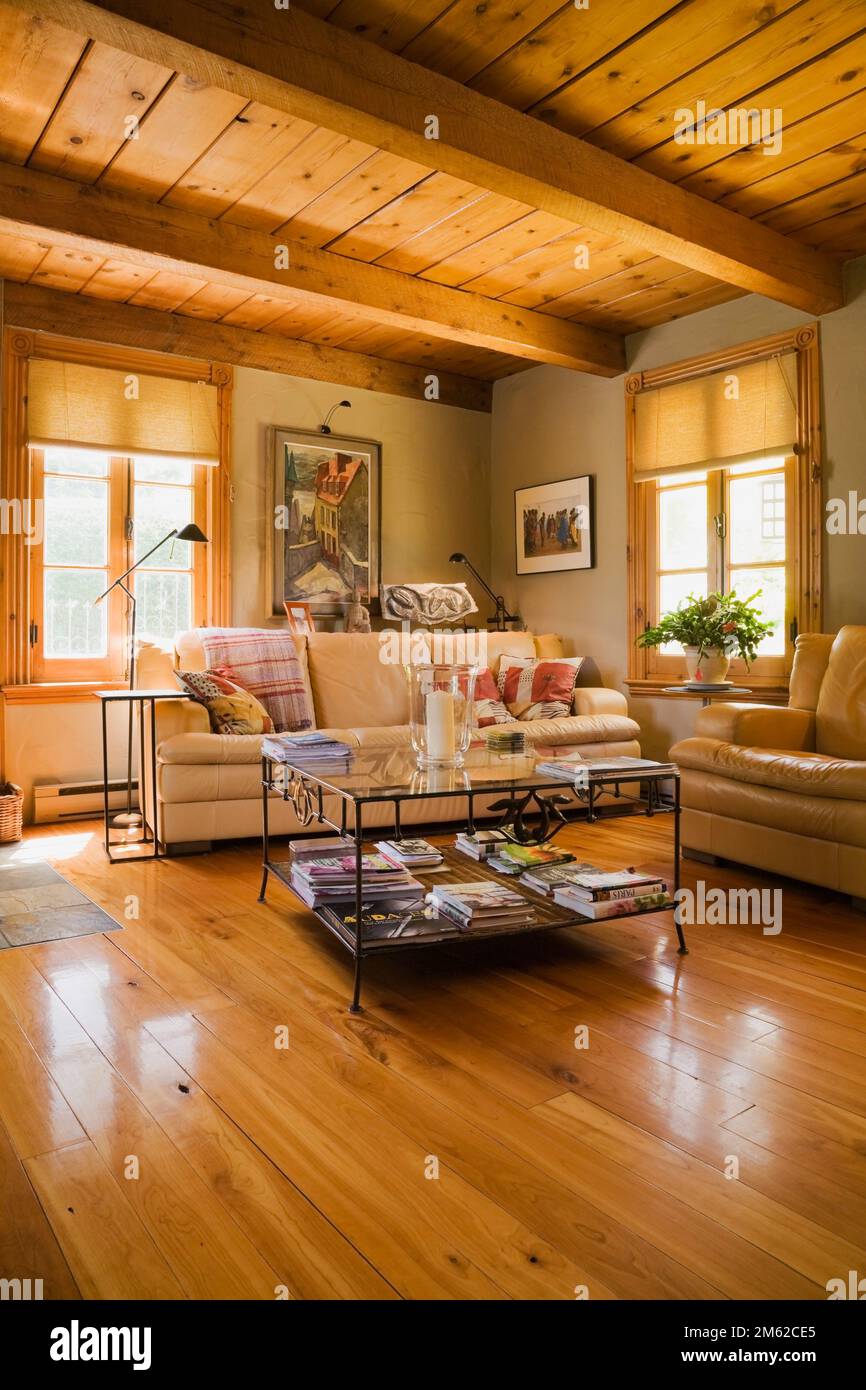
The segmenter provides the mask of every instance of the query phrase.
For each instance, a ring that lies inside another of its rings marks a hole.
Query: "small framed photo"
[[[594,560],[593,475],[585,475],[515,490],[516,574],[534,574],[593,568]]]
[[[313,633],[315,629],[310,605],[306,602],[291,600],[283,600],[290,631],[297,635],[307,635]]]

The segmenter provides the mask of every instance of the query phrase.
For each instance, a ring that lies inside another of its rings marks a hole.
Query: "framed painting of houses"
[[[381,445],[371,441],[275,426],[268,429],[269,524],[268,569],[270,587],[271,616],[284,616],[286,602],[307,603],[313,618],[342,615],[356,589],[361,602],[378,612],[380,579],[380,489]]]
[[[591,474],[515,490],[516,574],[533,574],[592,568],[595,562],[594,553],[593,478]]]

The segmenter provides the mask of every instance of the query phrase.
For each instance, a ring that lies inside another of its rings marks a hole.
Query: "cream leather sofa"
[[[695,736],[676,743],[669,753],[682,772],[682,834],[684,851],[731,860],[847,893],[860,900],[866,899],[866,626],[845,626],[837,635],[803,634],[797,640],[788,707],[732,703],[712,704],[698,713]]]
[[[156,731],[160,836],[170,851],[204,849],[217,839],[257,836],[261,829],[260,735],[226,736],[212,733],[205,707],[191,702],[157,702]],[[409,748],[407,684],[402,666],[381,662],[379,634],[316,633],[297,642],[318,727],[362,751]],[[581,688],[575,694],[573,716],[518,724],[532,744],[578,746],[589,755],[639,755],[639,727],[628,715],[624,695],[606,688]],[[178,635],[175,654],[144,645],[138,657],[139,687],[155,689],[174,687],[173,668],[203,670],[206,664],[200,640],[194,631]],[[489,634],[489,663],[496,670],[501,653],[532,657],[561,655],[558,639],[536,639],[531,633]],[[403,820],[415,824],[464,819],[467,799],[457,796],[405,805]],[[275,797],[269,821],[274,834],[292,834],[301,829],[289,804]],[[369,807],[364,820],[389,825],[389,806]],[[147,785],[147,805],[153,806],[151,790]],[[150,758],[148,745],[145,774],[148,778]]]

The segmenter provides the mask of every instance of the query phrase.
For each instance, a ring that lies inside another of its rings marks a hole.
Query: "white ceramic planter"
[[[698,646],[685,646],[684,651],[689,680],[711,684],[718,684],[726,680],[731,658],[717,649],[707,649],[701,655]]]

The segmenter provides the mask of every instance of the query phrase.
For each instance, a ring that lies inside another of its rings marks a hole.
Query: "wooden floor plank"
[[[83,1296],[89,1299],[177,1299],[183,1297],[180,1287],[143,1226],[125,1200],[93,1144],[89,1140],[26,1160],[25,1168],[52,1225]]]
[[[0,1278],[25,1280],[41,1281],[41,1296],[46,1300],[76,1300],[81,1296],[49,1222],[34,1193],[21,1162],[14,1150],[5,1128],[0,1124]]]

